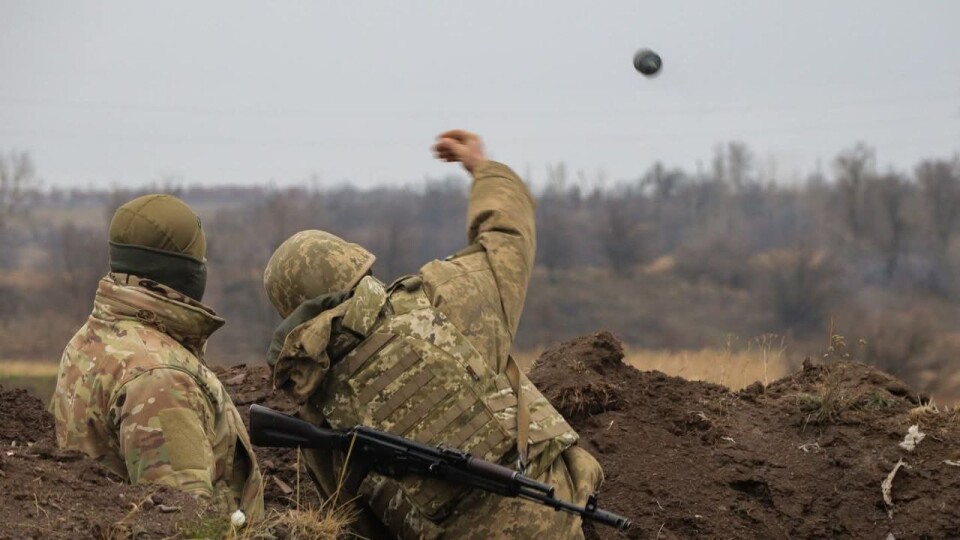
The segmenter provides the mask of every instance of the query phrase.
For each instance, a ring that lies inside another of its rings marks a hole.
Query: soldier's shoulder
[[[155,369],[170,367],[181,369],[191,372],[199,372],[201,365],[198,359],[171,336],[151,326],[135,321],[122,321],[100,327],[92,327],[93,336],[87,340],[84,349],[97,357],[98,362],[102,361],[108,363],[118,362],[122,364],[123,372],[122,380],[129,380],[141,373]]]
[[[129,398],[132,394],[147,395],[152,395],[158,392],[162,392],[168,395],[165,401],[157,406],[169,407],[169,400],[180,398],[186,400],[189,393],[198,389],[212,398],[216,396],[219,383],[215,378],[209,380],[201,374],[186,370],[174,365],[159,365],[149,369],[145,369],[135,373],[120,384],[118,390],[126,394]]]
[[[81,364],[83,360],[94,362],[99,370],[113,372],[118,364],[122,367],[149,361],[146,344],[135,323],[123,322],[106,323],[99,321],[88,321],[78,331],[68,343],[63,356]]]

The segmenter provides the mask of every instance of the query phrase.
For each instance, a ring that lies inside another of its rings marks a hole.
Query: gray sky
[[[695,171],[698,158],[708,165],[714,143],[734,139],[748,142],[764,167],[775,159],[778,178],[787,181],[861,139],[877,147],[879,163],[907,168],[923,157],[950,155],[960,149],[960,1],[938,1],[571,1],[529,2],[459,1],[243,2],[0,1],[0,150],[29,149],[48,185],[135,185],[174,175],[189,183],[301,183],[315,172],[324,184],[348,179],[363,184],[414,182],[457,170],[433,161],[428,150],[435,133],[454,126],[480,132],[492,156],[541,181],[547,164],[562,161],[594,178],[601,169],[610,182],[636,177],[656,159]],[[665,60],[660,77],[646,80],[632,69],[631,54],[640,47],[654,48]]]

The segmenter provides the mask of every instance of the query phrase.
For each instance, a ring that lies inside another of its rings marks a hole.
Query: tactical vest
[[[575,443],[579,436],[519,370],[521,402],[529,414],[518,411],[518,394],[507,373],[496,373],[469,341],[438,309],[434,308],[421,286],[421,278],[414,276],[400,280],[387,289],[373,277],[365,277],[356,287],[352,303],[342,320],[343,327],[361,336],[362,342],[333,366],[323,385],[319,404],[328,422],[337,429],[348,429],[359,423],[427,444],[456,448],[483,459],[513,467],[517,457],[518,417],[528,417],[529,426],[520,426],[521,433],[528,430],[529,444],[536,451],[525,474],[536,478],[568,447]],[[369,504],[395,533],[402,536],[403,522],[417,512],[435,523],[446,517],[467,489],[447,482],[411,476],[398,480],[377,478],[378,485],[386,485],[386,495],[381,494]]]

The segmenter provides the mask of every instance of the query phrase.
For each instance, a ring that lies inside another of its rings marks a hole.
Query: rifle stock
[[[321,448],[344,449],[344,434],[320,428],[300,419],[279,412],[260,405],[255,404],[250,406],[250,433],[251,441],[255,446],[290,448]]]

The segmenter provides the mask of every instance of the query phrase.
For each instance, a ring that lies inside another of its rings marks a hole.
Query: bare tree
[[[73,222],[68,222],[58,228],[59,242],[56,251],[61,272],[60,288],[73,300],[66,304],[73,308],[76,315],[81,315],[87,310],[96,290],[97,282],[108,270],[107,242],[102,231],[77,227]]]
[[[711,164],[713,180],[722,183],[727,182],[727,165],[726,154],[723,145],[718,144],[714,146],[714,153]]]
[[[610,264],[610,268],[614,273],[624,276],[630,276],[635,265],[640,262],[643,258],[646,247],[647,234],[642,222],[642,210],[640,197],[631,196],[628,190],[624,190],[620,193],[613,193],[607,198],[605,206],[606,216],[600,230],[600,242]]]
[[[714,180],[721,182],[728,182],[738,191],[753,182],[754,158],[753,154],[745,143],[737,141],[730,141],[724,145],[720,143],[714,147],[714,154],[712,165]]]
[[[916,169],[916,176],[922,189],[924,204],[925,214],[936,242],[936,246],[940,255],[946,254],[952,237],[960,220],[960,155],[951,161],[943,160],[935,160],[922,162]]]
[[[20,152],[14,151],[5,156],[0,153],[0,231],[6,226],[10,218],[23,212],[29,204],[32,189],[36,188],[38,181],[35,175],[35,168],[31,156],[26,152]]]
[[[419,227],[416,226],[414,217],[415,213],[413,197],[403,197],[399,196],[388,201],[380,217],[384,234],[380,235],[380,248],[374,248],[377,255],[378,274],[387,281],[391,281],[403,275],[416,272],[420,261],[416,259]]]
[[[837,184],[847,225],[854,239],[859,240],[864,236],[866,227],[864,211],[866,183],[873,174],[875,161],[875,150],[859,142],[855,147],[843,152],[835,159],[834,164],[837,175]]]
[[[655,207],[654,208],[656,214],[659,215],[659,210],[664,204],[675,196],[685,177],[684,173],[678,169],[668,170],[662,163],[658,161],[645,173],[641,181],[641,186],[650,188]]]
[[[556,270],[569,266],[572,262],[571,237],[572,230],[570,211],[567,199],[567,170],[565,164],[560,163],[554,166],[548,166],[546,185],[539,199],[537,215],[537,263],[545,267],[552,280]]]
[[[737,190],[741,190],[751,183],[752,179],[754,164],[754,158],[752,153],[744,142],[732,141],[727,144],[727,158],[728,176],[733,185]]]
[[[877,223],[875,227],[871,227],[871,233],[884,257],[884,276],[888,281],[892,280],[896,273],[901,259],[907,246],[907,237],[910,225],[907,214],[907,205],[910,194],[909,186],[904,178],[892,172],[869,182],[868,190],[876,208],[872,214]]]
[[[759,278],[757,282],[761,302],[772,311],[781,328],[802,331],[812,331],[821,328],[823,321],[831,306],[835,304],[839,291],[838,278],[839,270],[832,259],[822,252],[802,248],[795,250],[783,250],[772,252],[759,262]]]

